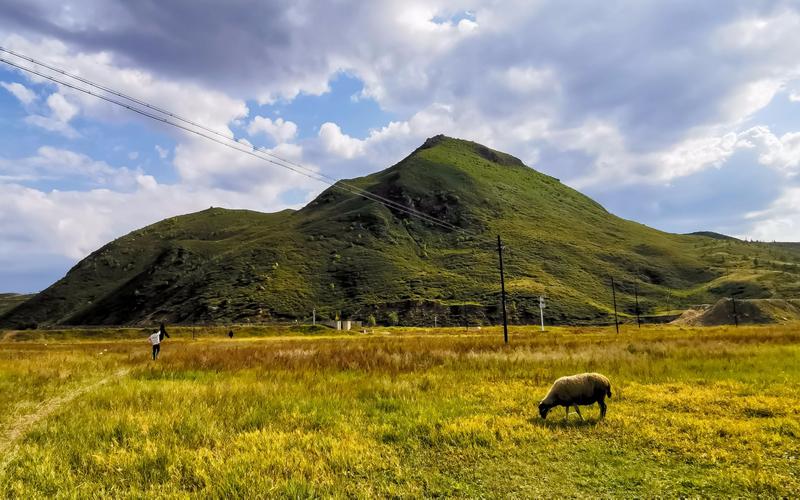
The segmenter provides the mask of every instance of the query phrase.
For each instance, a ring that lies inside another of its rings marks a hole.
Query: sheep
[[[597,373],[584,373],[575,375],[562,377],[555,381],[545,397],[539,404],[539,414],[545,420],[548,413],[554,406],[565,406],[565,421],[568,417],[570,406],[574,406],[577,413],[583,421],[578,405],[591,405],[598,402],[601,413],[601,418],[605,417],[607,407],[604,400],[606,396],[612,397],[610,381],[604,375]]]

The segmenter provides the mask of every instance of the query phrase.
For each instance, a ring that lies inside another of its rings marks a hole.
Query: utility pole
[[[438,315],[434,314],[434,328],[437,328],[437,316]]]
[[[545,331],[544,324],[543,314],[543,310],[545,307],[545,300],[543,296],[540,296],[539,299],[540,316],[541,324],[541,331],[543,332]]]
[[[637,323],[639,330],[641,327],[640,310],[638,298],[638,283],[635,282],[634,285],[635,299],[635,303],[637,319]]]
[[[617,308],[615,292],[615,286],[613,277],[611,277],[612,299],[613,297],[614,310],[615,326],[617,335],[619,332],[619,325],[617,312]]]
[[[497,245],[499,257],[499,265],[501,281],[501,301],[503,318],[504,340],[505,343],[508,344],[508,328],[506,306],[506,301],[504,281],[504,271],[503,264],[502,245],[500,235],[497,235]]]
[[[316,324],[316,311],[314,307],[312,310],[312,325],[315,326]]]
[[[736,308],[735,296],[732,295],[731,297],[733,308],[733,312],[735,324],[735,327],[739,328],[738,327],[738,317],[737,313]]]

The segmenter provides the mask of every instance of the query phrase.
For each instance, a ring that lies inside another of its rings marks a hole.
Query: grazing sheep
[[[545,397],[539,404],[539,413],[544,420],[551,409],[556,406],[565,406],[566,411],[565,420],[568,418],[570,406],[574,406],[581,420],[584,420],[577,405],[591,405],[598,402],[601,412],[601,419],[605,416],[607,407],[604,400],[606,396],[611,397],[611,385],[609,381],[604,375],[597,373],[585,373],[562,377],[556,380]]]

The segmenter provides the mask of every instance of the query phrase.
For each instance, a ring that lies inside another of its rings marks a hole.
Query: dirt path
[[[122,369],[92,384],[77,388],[62,395],[50,399],[41,403],[35,412],[20,417],[9,424],[0,437],[0,472],[3,472],[15,454],[17,441],[37,423],[46,418],[63,406],[84,394],[92,391],[112,381],[122,378],[128,373],[128,369]]]

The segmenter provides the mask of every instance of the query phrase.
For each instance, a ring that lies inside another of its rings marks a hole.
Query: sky
[[[593,197],[615,214],[670,232],[708,230],[764,241],[800,241],[800,5],[797,1],[677,0],[544,1],[356,0],[319,1],[187,0],[0,0],[0,45],[130,95],[337,179],[366,175],[396,163],[431,136],[441,133],[475,141],[516,156],[529,165]],[[33,292],[49,286],[81,259],[110,240],[162,219],[215,206],[269,211],[301,207],[327,187],[321,183],[239,153],[0,63],[0,291]]]

